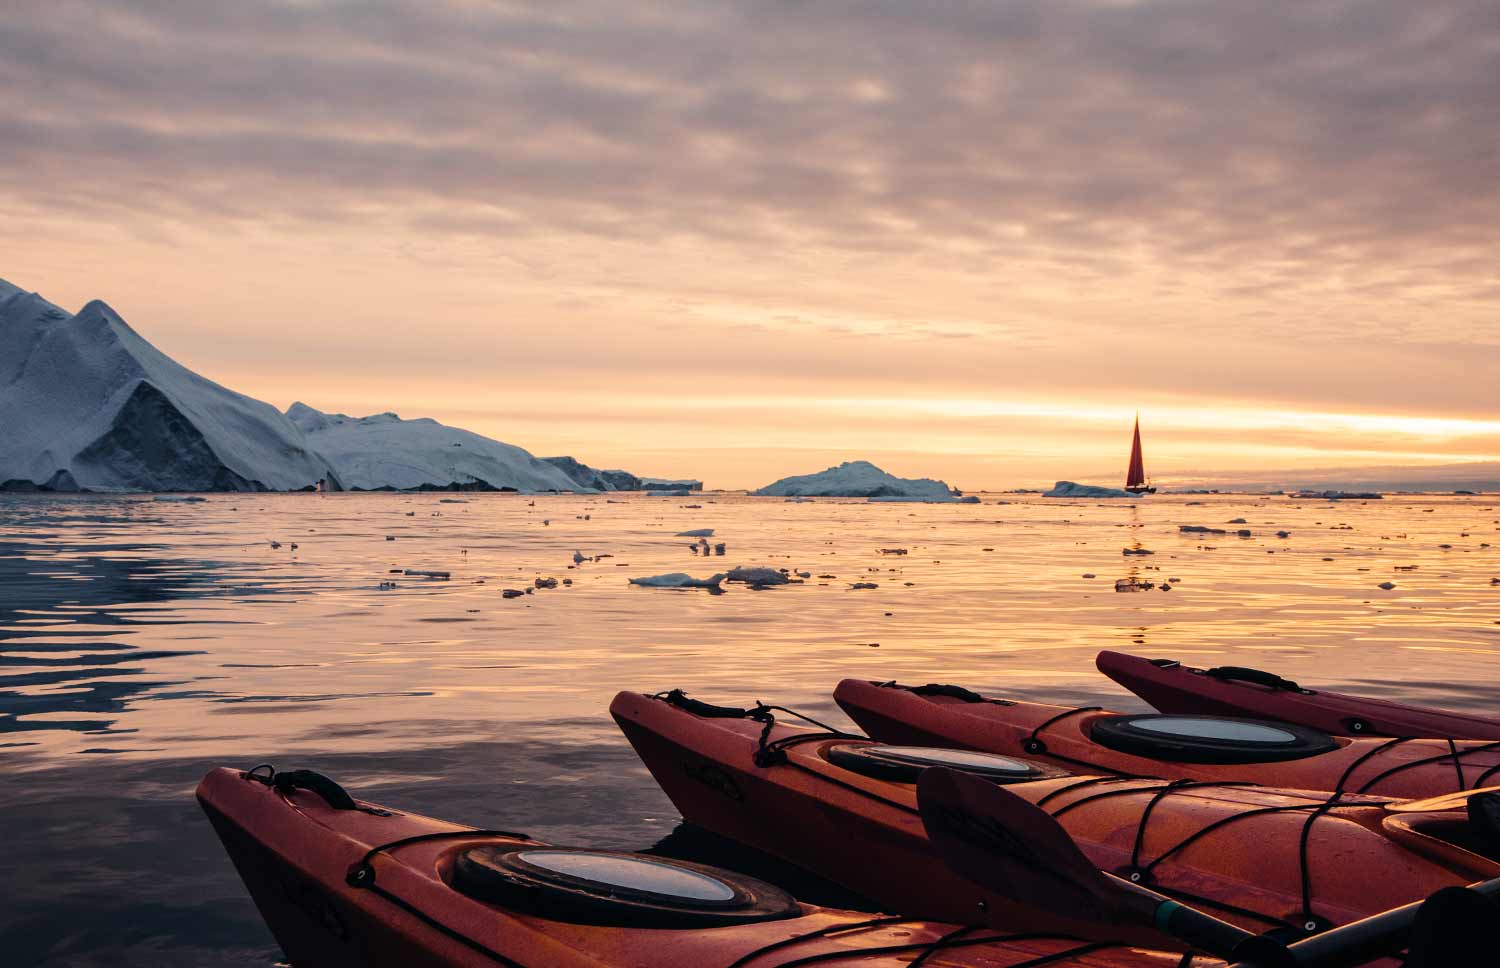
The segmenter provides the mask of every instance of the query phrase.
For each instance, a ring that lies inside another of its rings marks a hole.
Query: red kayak
[[[781,968],[812,963],[847,968],[903,968],[919,959],[926,968],[1024,968],[1043,964],[1081,968],[1175,968],[1182,956],[1059,937],[1029,929],[1008,935],[989,929],[833,910],[800,903],[771,885],[724,870],[654,856],[552,847],[519,834],[473,829],[356,800],[321,774],[219,768],[205,776],[196,793],[268,926],[291,962],[300,968]],[[1223,961],[1198,957],[1192,968],[1222,968]]]
[[[1325,795],[1235,785],[1170,783],[1151,779],[1077,775],[1012,756],[890,746],[844,735],[783,725],[763,708],[740,710],[698,702],[674,692],[655,697],[622,691],[610,706],[612,715],[665,792],[689,822],[758,848],[863,894],[889,909],[942,920],[962,919],[978,909],[989,911],[996,922],[1074,933],[1089,930],[1059,913],[1027,910],[958,876],[938,861],[918,813],[914,783],[922,768],[940,764],[982,775],[1052,814],[1095,865],[1256,932],[1280,928],[1293,935],[1346,923],[1422,898],[1444,887],[1500,875],[1500,863],[1463,848],[1471,832],[1464,808],[1396,813],[1386,798],[1355,798],[1347,805],[1331,803]],[[1138,934],[1129,940],[1154,946],[1174,945],[1172,938]]]
[[[1458,713],[1377,699],[1303,688],[1298,683],[1261,670],[1230,666],[1202,669],[1186,666],[1174,660],[1155,660],[1104,650],[1096,658],[1097,669],[1165,714],[1243,716],[1294,723],[1340,735],[1445,738],[1500,741],[1500,719]]]
[[[1500,741],[1341,737],[1296,724],[1206,716],[1124,715],[1100,709],[1058,706],[986,696],[952,685],[907,686],[850,679],[840,682],[834,696],[843,710],[873,738],[890,743],[964,748],[1025,757],[1079,771],[1211,781],[1245,781],[1274,787],[1420,799],[1500,784]]]

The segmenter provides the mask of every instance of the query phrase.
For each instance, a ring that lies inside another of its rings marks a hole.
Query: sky
[[[1140,412],[1148,473],[1164,482],[1298,469],[1500,460],[1500,14],[1492,0],[1296,0],[796,0],[736,2],[429,0],[107,0],[8,0],[0,15],[0,276],[72,310],[101,297],[163,351],[214,380],[284,408],[297,399],[327,411],[430,416],[549,455],[744,488],[854,458],[973,489],[1123,477],[1132,419]]]

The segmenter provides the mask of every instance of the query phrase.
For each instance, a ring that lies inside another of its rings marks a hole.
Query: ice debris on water
[[[725,580],[729,582],[738,582],[756,586],[763,586],[788,584],[790,580],[787,575],[780,571],[769,567],[755,567],[737,566],[727,573]]]
[[[717,589],[727,576],[723,573],[718,573],[706,578],[695,578],[685,573],[669,573],[661,575],[630,578],[629,584],[646,587],[665,588],[708,588]]]

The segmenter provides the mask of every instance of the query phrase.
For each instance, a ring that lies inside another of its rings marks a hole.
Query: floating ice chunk
[[[1138,496],[1122,489],[1085,485],[1070,481],[1058,481],[1051,490],[1045,492],[1040,496],[1058,498],[1126,498]]]
[[[707,578],[695,578],[685,573],[671,573],[661,575],[633,578],[628,579],[630,584],[647,587],[670,588],[710,588],[717,589],[727,576],[722,572]]]
[[[865,461],[849,461],[817,473],[784,478],[750,493],[763,496],[808,497],[812,496],[918,498],[946,501],[954,500],[951,490],[944,482],[931,479],[904,479],[896,477]]]
[[[714,529],[708,527],[704,529],[697,529],[680,532],[675,535],[678,537],[698,537],[705,538],[714,536]]]
[[[747,567],[742,566],[731,569],[725,579],[730,582],[740,582],[753,585],[774,585],[787,584],[790,580],[787,575],[775,569],[767,567]]]

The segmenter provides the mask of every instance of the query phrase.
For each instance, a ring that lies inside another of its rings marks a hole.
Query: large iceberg
[[[642,488],[650,490],[671,490],[702,491],[704,486],[702,480],[692,479],[672,479],[645,477],[640,479],[640,484]]]
[[[1085,485],[1070,481],[1058,481],[1051,490],[1045,492],[1040,496],[1059,498],[1126,498],[1139,496],[1122,489]]]
[[[607,491],[633,491],[642,489],[642,479],[623,470],[604,470],[596,469],[580,462],[570,456],[540,458],[545,462],[560,469],[580,488],[588,490]]]
[[[816,497],[820,496],[861,497],[917,498],[945,501],[952,500],[951,490],[945,482],[929,479],[902,479],[889,474],[867,461],[849,461],[818,473],[784,478],[751,493],[756,495]]]
[[[425,418],[404,420],[392,412],[359,418],[322,412],[298,401],[287,410],[287,417],[305,436],[309,446],[325,456],[345,489],[437,489],[454,487],[480,490],[573,491],[581,487],[561,469],[536,457],[524,449]]]
[[[328,465],[307,446],[299,430],[270,404],[239,394],[202,377],[167,357],[134,331],[108,305],[95,299],[74,316],[39,296],[0,280],[0,490],[182,491],[299,490],[331,476]]]

